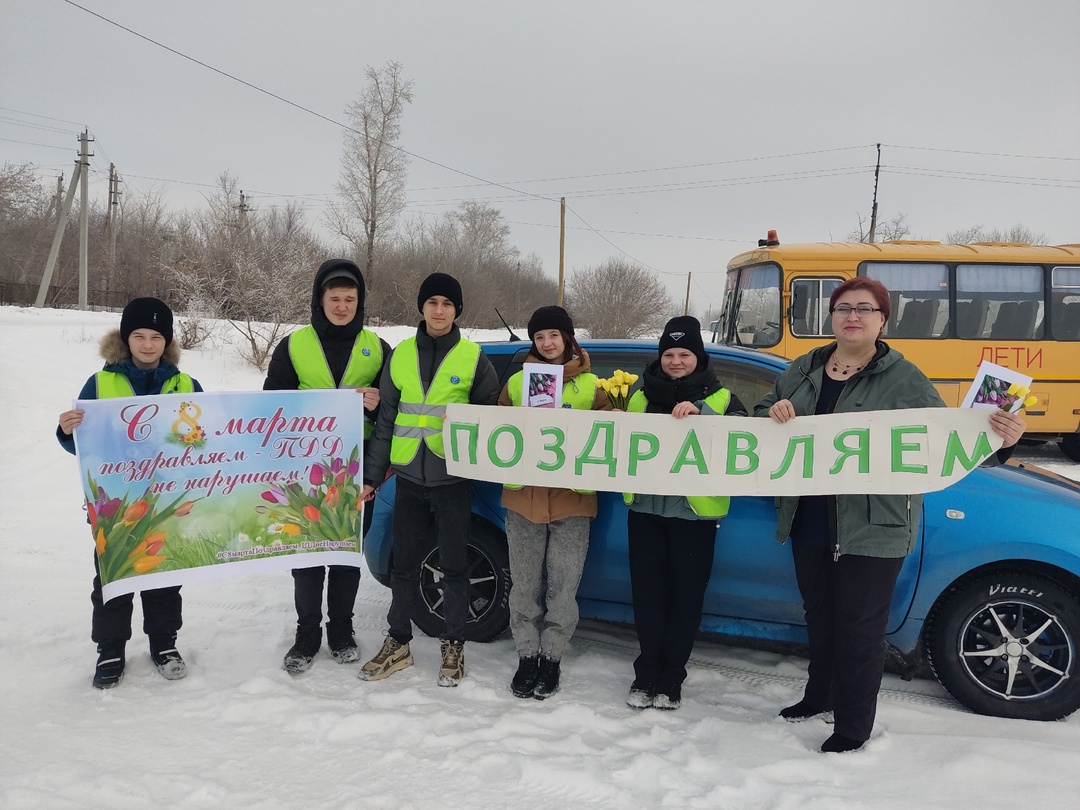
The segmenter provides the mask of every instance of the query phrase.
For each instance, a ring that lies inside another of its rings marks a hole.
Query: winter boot
[[[360,660],[360,652],[353,633],[351,622],[328,622],[327,627],[327,638],[332,658],[339,663],[344,664],[353,663]]]
[[[380,680],[392,674],[413,664],[409,643],[402,644],[388,634],[379,652],[357,672],[359,679],[371,681]]]
[[[559,692],[560,670],[560,661],[541,656],[539,664],[538,681],[533,695],[536,700],[543,700]]]
[[[322,627],[311,628],[297,626],[295,642],[283,659],[283,669],[292,674],[298,674],[306,671],[311,667],[313,660],[321,645],[322,637]]]
[[[464,677],[465,671],[463,646],[465,642],[459,641],[452,641],[443,639],[441,643],[441,665],[438,678],[438,685],[442,687],[456,687]]]
[[[859,750],[865,742],[852,739],[838,733],[834,733],[820,746],[820,751],[824,753],[844,753]]]
[[[790,722],[800,722],[821,715],[831,715],[830,710],[816,708],[807,703],[805,699],[793,705],[784,708],[780,711],[778,716]]]
[[[150,635],[150,655],[157,670],[166,680],[178,680],[184,678],[187,673],[186,664],[175,646],[175,635],[156,635]]]
[[[533,694],[540,677],[539,671],[540,659],[538,655],[520,657],[518,669],[511,682],[511,688],[514,696],[520,698],[532,698]]]
[[[98,646],[99,655],[92,683],[97,689],[108,689],[117,686],[122,679],[125,667],[125,646],[123,642],[118,645]]]
[[[667,684],[657,688],[652,704],[653,708],[664,710],[673,710],[678,709],[681,705],[681,684]]]
[[[631,686],[628,694],[626,700],[627,705],[636,708],[643,709],[653,706],[656,695],[655,685],[653,683],[635,679]]]

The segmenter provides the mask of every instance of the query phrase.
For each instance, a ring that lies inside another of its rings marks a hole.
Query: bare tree
[[[374,286],[373,272],[377,250],[385,234],[404,207],[407,155],[397,146],[405,105],[411,102],[413,83],[403,78],[401,63],[390,61],[380,69],[367,67],[367,88],[345,109],[352,126],[345,134],[341,173],[337,186],[341,198],[327,213],[333,228],[352,244],[358,256],[362,256],[368,285]]]
[[[588,331],[590,338],[634,338],[657,334],[676,308],[659,279],[647,269],[615,257],[598,266],[574,271],[570,276],[567,286],[567,303],[576,324]]]
[[[247,205],[240,209],[235,180],[226,173],[219,178],[219,191],[208,199],[209,212],[179,220],[168,251],[161,258],[175,286],[175,296],[185,301],[189,310],[205,311],[227,320],[243,339],[242,358],[263,370],[275,345],[294,325],[308,320],[310,301],[308,293],[315,268],[325,259],[329,252],[305,226],[301,207],[296,202],[283,209],[272,208],[265,213]]]
[[[911,233],[906,213],[898,213],[889,220],[878,222],[875,228],[874,239],[879,242],[898,240],[906,239]],[[869,220],[857,211],[858,226],[847,234],[847,240],[854,242],[869,242]]]
[[[1018,223],[1006,230],[996,229],[988,229],[981,225],[977,225],[949,232],[945,238],[946,243],[959,244],[967,244],[979,242],[1003,242],[1026,243],[1034,245],[1047,244],[1045,233],[1036,233],[1024,225]]]

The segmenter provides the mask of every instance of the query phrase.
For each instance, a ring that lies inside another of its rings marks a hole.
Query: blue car
[[[947,489],[925,495],[917,546],[906,560],[898,581],[887,630],[891,656],[908,678],[929,665],[935,677],[960,702],[979,714],[1047,721],[1066,717],[1080,706],[1080,529],[1080,484],[1040,469],[1011,464],[978,469]],[[700,630],[735,641],[806,644],[804,617],[789,547],[775,541],[776,511],[771,497],[734,497],[719,536]],[[511,585],[500,485],[474,481],[469,556],[471,589],[468,637],[476,641],[493,640],[509,628],[508,596]],[[624,623],[633,622],[626,533],[626,508],[619,493],[601,493],[578,597],[581,617]],[[711,362],[721,381],[752,409],[789,361],[754,349],[708,345]],[[364,555],[375,580],[390,585],[394,481],[391,477],[379,490],[373,523],[364,540]],[[584,340],[595,374],[607,378],[618,368],[637,373],[658,355],[656,341]],[[443,629],[438,553],[432,536],[421,574],[419,607],[413,620],[424,633],[437,636]],[[504,383],[522,365],[531,344],[516,341],[481,344]]]

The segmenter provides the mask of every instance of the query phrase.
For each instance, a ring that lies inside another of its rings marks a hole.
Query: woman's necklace
[[[856,373],[864,368],[872,358],[872,356],[862,362],[855,364],[848,364],[842,363],[834,359],[831,360],[831,371],[835,374],[839,374],[843,376],[848,376],[849,374]]]

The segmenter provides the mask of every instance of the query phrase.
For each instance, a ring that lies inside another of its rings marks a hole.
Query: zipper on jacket
[[[837,563],[841,554],[840,538],[839,513],[838,496],[833,496],[834,516],[835,546],[834,548],[833,561]]]

